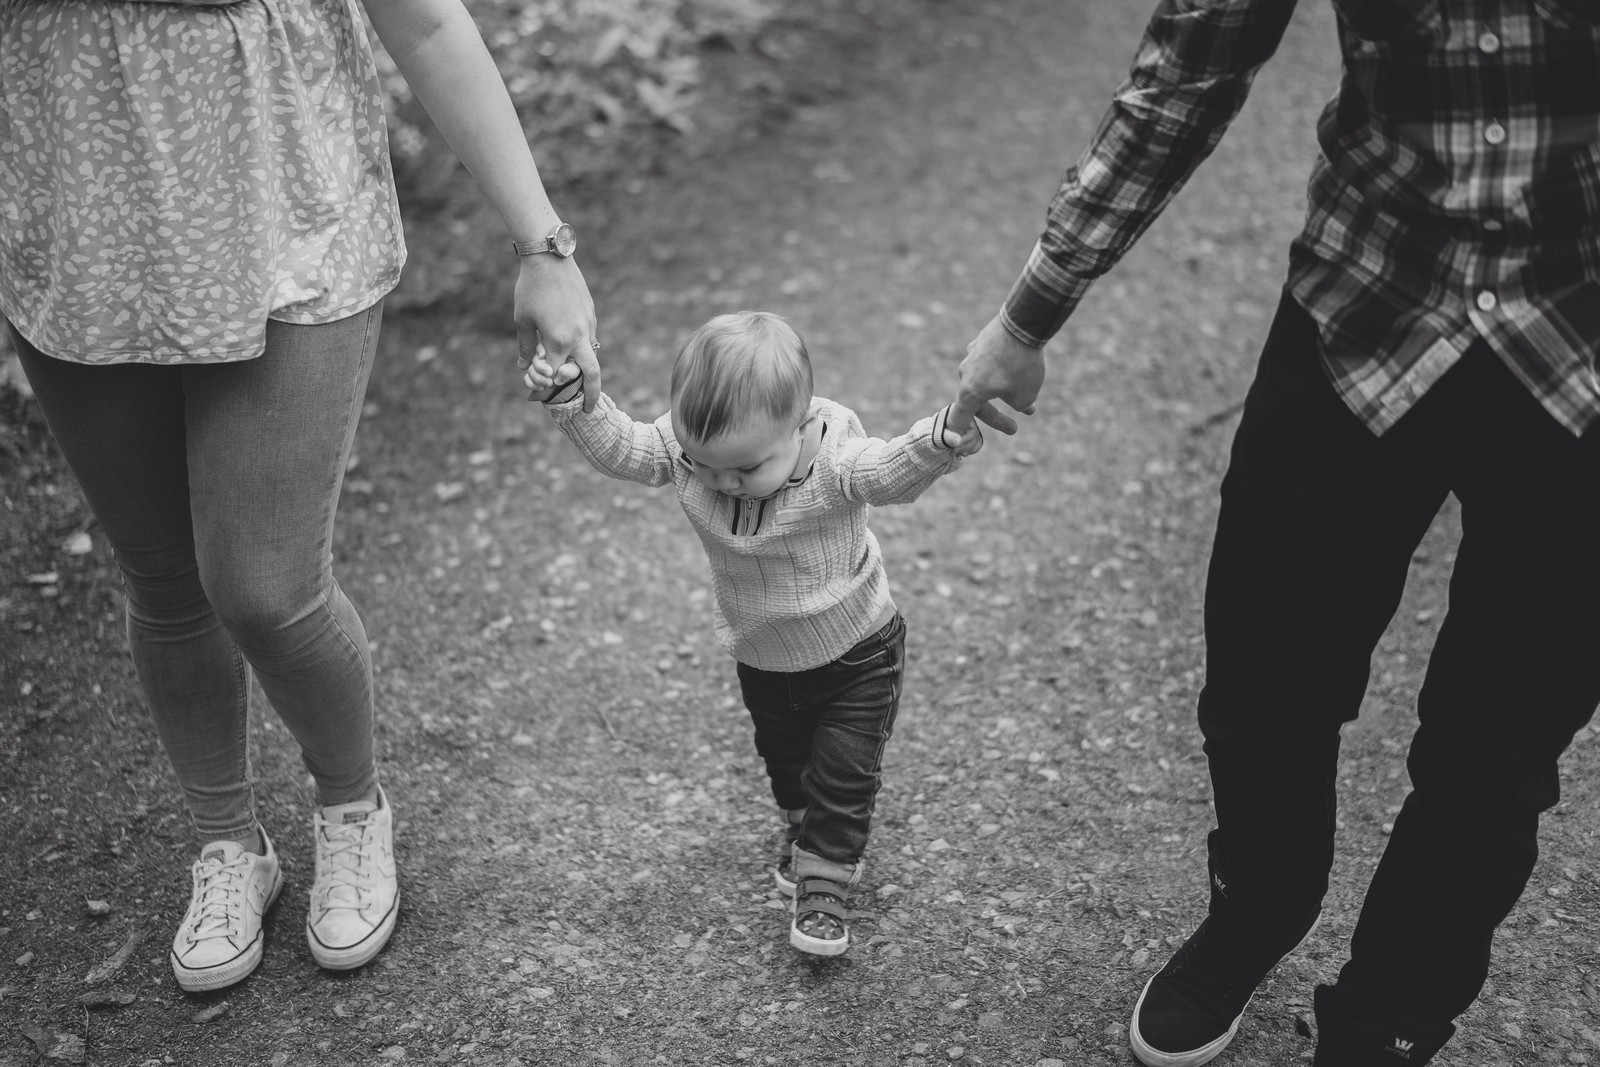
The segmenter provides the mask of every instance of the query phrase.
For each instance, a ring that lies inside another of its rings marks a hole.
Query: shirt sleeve
[[[583,412],[581,393],[563,402],[547,402],[545,406],[561,430],[575,445],[592,466],[611,477],[659,487],[672,480],[674,458],[662,420],[652,423],[636,422],[616,407],[608,395],[602,392],[591,412]]]
[[[1110,269],[1150,225],[1215,146],[1244,103],[1256,71],[1273,55],[1292,16],[1295,0],[1161,0],[1143,35],[1131,70],[1078,162],[1068,170],[1049,207],[1047,224],[1002,307],[1001,324],[1021,342],[1040,348],[1059,330],[1095,279]]]
[[[957,451],[944,444],[942,437],[948,408],[917,421],[907,433],[888,441],[866,436],[857,416],[850,414],[845,426],[845,440],[839,447],[835,463],[842,493],[849,500],[870,505],[904,504],[914,501],[939,477],[957,468],[968,451]]]

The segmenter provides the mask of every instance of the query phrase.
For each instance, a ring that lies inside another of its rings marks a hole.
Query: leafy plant
[[[548,181],[570,180],[617,158],[617,143],[642,128],[659,125],[684,133],[692,129],[691,111],[700,83],[700,51],[710,41],[743,45],[776,13],[777,0],[468,0],[469,9],[498,67],[531,140],[538,145],[560,145],[560,152],[539,154]],[[394,64],[374,38],[380,73],[390,102],[391,150],[403,181],[427,181],[426,175],[440,171],[432,162],[449,151],[435,135]]]

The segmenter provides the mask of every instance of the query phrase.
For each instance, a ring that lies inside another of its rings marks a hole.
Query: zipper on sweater
[[[733,533],[737,536],[749,536],[755,533],[759,528],[761,519],[764,513],[766,500],[746,500],[736,506]]]

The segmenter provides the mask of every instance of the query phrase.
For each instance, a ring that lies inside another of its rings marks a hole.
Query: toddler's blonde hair
[[[671,400],[677,431],[703,443],[739,429],[759,415],[778,421],[792,418],[798,426],[812,397],[813,373],[804,342],[786,319],[768,311],[744,311],[716,316],[696,330],[686,342],[675,361],[671,377]]]

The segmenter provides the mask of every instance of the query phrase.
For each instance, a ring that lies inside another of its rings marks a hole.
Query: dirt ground
[[[1329,14],[1307,3],[1218,154],[1056,340],[1040,413],[911,506],[874,513],[898,602],[910,622],[908,678],[849,955],[827,962],[793,953],[767,868],[777,826],[728,659],[713,642],[704,561],[670,494],[609,481],[589,470],[517,388],[503,242],[470,196],[411,219],[414,262],[463,261],[457,294],[390,314],[340,515],[335,567],[375,639],[383,777],[395,807],[405,909],[390,947],[368,968],[345,976],[318,971],[303,941],[312,794],[289,739],[263,701],[253,727],[259,793],[289,874],[258,973],[219,995],[183,995],[165,959],[185,898],[192,834],[131,677],[113,560],[68,476],[46,446],[0,463],[0,702],[0,1064],[195,1065],[434,1063],[462,1065],[1126,1065],[1128,1013],[1142,982],[1202,915],[1209,788],[1192,712],[1202,670],[1201,597],[1219,475],[1303,205],[1314,116],[1338,76]],[[787,314],[808,338],[822,393],[850,403],[885,437],[946,401],[964,345],[997,307],[1028,249],[1060,172],[1085,141],[1130,57],[1146,5],[1107,0],[906,0],[825,28],[777,25],[759,52],[725,56],[692,136],[605,184],[558,191],[600,306],[607,390],[640,418],[663,410],[670,356],[687,331],[710,314],[754,305]],[[1576,739],[1530,887],[1498,938],[1491,982],[1438,1062],[1456,1067],[1600,1062],[1600,727]],[[1337,973],[1362,893],[1404,792],[1413,699],[1440,618],[1459,524],[1448,509],[1417,553],[1405,601],[1375,655],[1367,705],[1343,746],[1340,853],[1323,926],[1264,984],[1223,1064],[1252,1067],[1309,1060],[1311,987]]]

